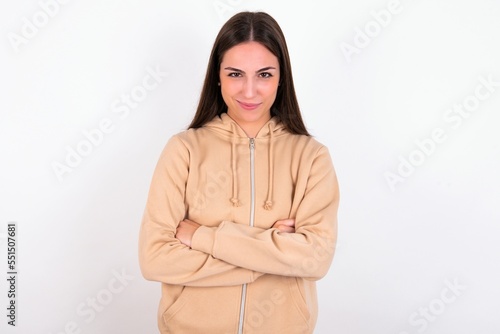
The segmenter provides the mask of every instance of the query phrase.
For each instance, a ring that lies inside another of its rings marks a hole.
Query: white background
[[[139,227],[153,169],[167,138],[187,127],[194,113],[213,40],[225,20],[240,10],[264,10],[276,17],[288,39],[299,103],[309,130],[330,149],[341,185],[338,248],[329,274],[319,282],[320,310],[316,334],[411,334],[415,333],[500,334],[500,184],[499,85],[460,123],[444,119],[452,106],[473,100],[477,88],[484,94],[480,77],[500,83],[500,5],[499,1],[404,0],[392,7],[389,1],[248,1],[244,0],[127,1],[69,1],[44,23],[38,1],[2,1],[0,13],[0,92],[0,266],[6,277],[6,223],[18,223],[18,327],[7,326],[7,281],[0,279],[1,333],[156,333],[156,314],[161,284],[144,280],[138,268],[137,245]],[[83,132],[95,129],[106,118],[113,125],[87,156],[59,180],[53,169],[54,162],[64,164],[68,151],[86,140]],[[141,85],[149,70],[158,69],[169,74],[127,115],[113,112],[112,104]],[[418,165],[391,187],[386,179],[387,172],[397,176],[401,159],[411,159]],[[37,16],[39,29],[16,47],[12,35],[21,36],[25,18],[33,23]],[[428,154],[420,153],[416,141],[427,141],[438,127],[446,141],[427,146]],[[396,9],[383,28],[374,18],[388,7]],[[341,51],[348,44],[358,50],[349,56]],[[358,31],[371,28],[367,42]],[[96,297],[98,313],[89,304]],[[114,278],[120,273],[125,277],[121,283]]]

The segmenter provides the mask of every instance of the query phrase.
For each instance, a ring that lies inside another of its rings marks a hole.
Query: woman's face
[[[260,43],[252,41],[239,44],[227,50],[223,57],[220,69],[220,79],[222,96],[228,108],[227,114],[240,125],[247,133],[251,137],[255,136],[258,131],[271,117],[270,109],[275,100],[280,79],[279,64],[278,58]]]

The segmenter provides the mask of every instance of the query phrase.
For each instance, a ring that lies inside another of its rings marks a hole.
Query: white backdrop
[[[331,150],[341,186],[338,248],[329,274],[319,282],[320,311],[316,334],[388,334],[489,334],[500,333],[500,207],[500,137],[499,133],[500,81],[500,2],[491,0],[268,1],[224,0],[155,1],[35,0],[1,2],[0,83],[0,268],[7,277],[7,223],[17,222],[17,247],[16,327],[8,326],[8,280],[0,280],[0,333],[66,333],[156,333],[156,315],[160,284],[143,280],[138,267],[137,244],[139,227],[154,166],[167,139],[187,126],[195,110],[212,42],[221,26],[232,14],[242,10],[266,10],[278,20],[288,40],[299,100],[308,129]]]

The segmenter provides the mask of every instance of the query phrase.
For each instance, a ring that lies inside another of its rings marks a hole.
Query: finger
[[[192,221],[188,220],[184,220],[183,222],[184,226],[188,227],[189,226],[193,226],[194,224]]]
[[[278,228],[279,231],[285,233],[293,233],[295,231],[294,228],[288,226],[282,225],[281,224]]]
[[[280,225],[293,226],[294,224],[294,219],[282,219],[284,220],[279,220],[274,224],[278,226]]]
[[[294,219],[285,219],[287,220],[283,220],[283,224],[287,226],[294,226],[295,224],[295,223]]]
[[[185,219],[184,222],[188,225],[193,227],[197,227],[201,225],[191,220],[187,219]]]

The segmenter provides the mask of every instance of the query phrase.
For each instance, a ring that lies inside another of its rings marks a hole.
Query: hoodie
[[[337,235],[337,214],[339,195],[337,179],[327,148],[310,136],[290,134],[275,116],[267,122],[254,138],[248,138],[244,131],[225,112],[200,128],[186,130],[171,137],[162,152],[153,175],[139,236],[139,260],[142,273],[146,279],[161,282],[162,295],[158,311],[159,333],[228,334],[272,333],[297,334],[312,333],[317,319],[317,298],[315,282],[327,273],[333,257]],[[193,235],[191,248],[181,244],[175,236],[177,226],[183,219],[189,219],[201,225]],[[276,220],[295,218],[295,233],[284,233],[272,227]]]

